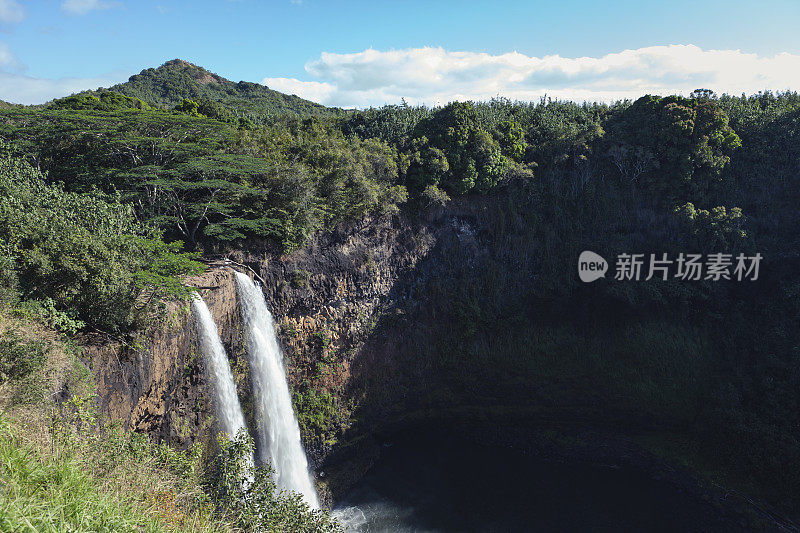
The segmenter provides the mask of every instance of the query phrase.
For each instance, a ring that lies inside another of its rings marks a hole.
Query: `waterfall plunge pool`
[[[424,532],[601,531],[744,531],[730,517],[696,495],[682,491],[669,482],[656,480],[645,472],[633,468],[600,466],[579,462],[552,462],[509,448],[478,445],[439,431],[403,433],[386,442],[377,461],[367,473],[334,507],[334,513],[349,532]]]

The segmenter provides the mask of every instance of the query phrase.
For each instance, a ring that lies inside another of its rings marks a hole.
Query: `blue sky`
[[[544,93],[578,100],[624,97],[646,90],[685,91],[694,83],[717,84],[716,90],[799,89],[800,63],[800,0],[772,0],[768,5],[750,2],[547,1],[434,1],[215,0],[195,1],[145,0],[0,0],[0,98],[31,103],[127,79],[129,75],[176,57],[186,59],[232,80],[266,81],[270,86],[331,104],[350,106],[377,105],[404,97],[411,101],[433,103],[453,98],[483,98],[498,94],[525,99]]]

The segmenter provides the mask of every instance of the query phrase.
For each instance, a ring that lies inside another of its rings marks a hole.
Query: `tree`
[[[491,135],[479,125],[478,117],[473,104],[469,102],[453,102],[419,122],[415,129],[410,148],[412,153],[408,174],[411,183],[421,190],[428,185],[439,185],[451,194],[460,195],[473,191],[485,192],[498,184],[508,167],[508,160],[502,153],[499,145]]]
[[[495,135],[499,143],[504,154],[509,158],[517,162],[521,162],[523,160],[527,147],[524,130],[515,120],[503,120],[497,127]]]
[[[674,211],[683,227],[684,233],[689,236],[688,243],[694,250],[711,251],[727,250],[731,252],[740,249],[749,235],[744,229],[745,218],[740,208],[735,207],[728,210],[723,206],[717,206],[710,210],[698,209],[690,202],[675,208]]]
[[[6,146],[0,146],[0,243],[6,257],[6,269],[11,268],[12,272],[3,276],[16,280],[20,298],[28,300],[51,300],[57,310],[78,318],[88,325],[108,330],[121,330],[131,326],[139,314],[157,297],[182,297],[189,291],[180,281],[179,276],[199,272],[202,268],[193,255],[181,253],[181,243],[164,244],[157,231],[137,221],[130,206],[121,202],[119,196],[107,198],[65,192],[60,185],[46,185],[41,174],[20,158],[11,157]],[[144,291],[147,297],[143,303],[139,300]]]
[[[607,154],[623,176],[629,180],[633,177],[643,189],[663,203],[671,205],[690,199],[702,202],[711,185],[721,179],[723,168],[729,163],[731,154],[741,145],[740,139],[728,124],[728,118],[716,102],[707,93],[697,94],[698,98],[644,96],[628,107],[615,112],[608,124],[609,133]]]
[[[199,112],[200,106],[196,101],[189,99],[183,99],[182,102],[175,106],[175,111],[187,114],[187,115],[199,117],[203,115]]]

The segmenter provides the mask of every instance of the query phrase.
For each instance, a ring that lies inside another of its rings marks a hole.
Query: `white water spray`
[[[203,299],[195,292],[192,302],[197,333],[201,351],[205,359],[207,369],[213,380],[216,394],[216,410],[222,431],[232,438],[246,425],[237,394],[236,387],[225,350],[219,337],[217,329],[209,309]]]
[[[283,364],[283,357],[275,334],[272,316],[268,309],[262,291],[248,276],[237,272],[236,277],[247,341],[256,409],[259,457],[263,463],[269,460],[275,470],[276,481],[278,488],[299,492],[313,509],[319,508],[318,498],[308,468],[308,463],[302,445],[298,423],[294,413]]]

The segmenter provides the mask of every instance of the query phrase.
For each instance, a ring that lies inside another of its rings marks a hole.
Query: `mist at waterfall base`
[[[299,426],[294,413],[284,367],[282,353],[275,333],[273,319],[261,290],[248,276],[237,272],[236,280],[247,342],[256,415],[258,458],[263,463],[270,462],[275,471],[275,481],[279,488],[299,492],[312,508],[319,508],[319,501],[309,472],[307,459],[301,442]]]
[[[379,460],[334,508],[334,515],[347,531],[401,533],[407,532],[624,531],[744,531],[740,526],[701,498],[687,493],[666,481],[660,481],[639,470],[595,465],[577,461],[550,461],[510,448],[474,444],[453,433],[436,428],[427,428],[394,436],[383,444]]]
[[[219,337],[217,328],[209,309],[203,299],[196,292],[191,300],[200,350],[203,355],[206,367],[211,379],[215,393],[215,409],[221,430],[230,436],[235,436],[241,429],[246,427],[243,414],[238,397],[236,387],[225,350]]]

